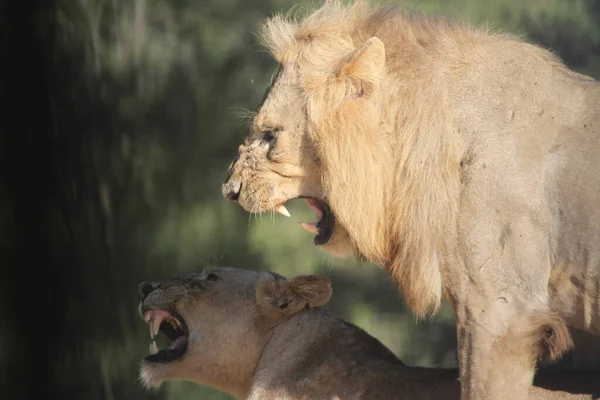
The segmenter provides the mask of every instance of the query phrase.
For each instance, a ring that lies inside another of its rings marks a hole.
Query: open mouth
[[[335,217],[330,208],[327,204],[315,198],[305,198],[308,204],[317,214],[317,219],[313,222],[299,222],[300,226],[307,231],[316,235],[314,239],[314,245],[324,245],[329,241],[332,235],[335,222]],[[281,204],[273,209],[284,216],[290,217],[291,215],[283,204]]]
[[[173,361],[181,357],[186,352],[188,341],[188,330],[183,319],[179,316],[166,310],[147,310],[144,314],[144,320],[148,323],[151,341],[150,346],[150,354],[144,358],[145,361],[154,362],[165,363]],[[163,334],[167,338],[169,343],[167,348],[159,349],[157,342],[159,332]]]

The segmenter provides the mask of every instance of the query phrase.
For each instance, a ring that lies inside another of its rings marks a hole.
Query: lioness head
[[[146,387],[158,387],[164,380],[181,379],[207,385],[243,398],[250,385],[262,350],[271,329],[280,322],[307,307],[315,307],[326,304],[332,293],[330,281],[323,277],[311,275],[295,277],[289,280],[269,272],[262,272],[223,267],[205,269],[201,272],[155,282],[144,282],[138,287],[141,298],[139,306],[140,315],[148,324],[150,331],[150,354],[142,361],[140,377]],[[160,343],[164,339],[166,348]]]
[[[376,262],[384,257],[382,249],[360,248],[361,244],[377,242],[384,245],[378,238],[383,224],[365,224],[365,215],[377,215],[384,203],[384,192],[382,182],[386,179],[377,166],[386,164],[380,142],[373,135],[385,135],[380,126],[380,109],[378,102],[385,61],[385,46],[377,37],[353,38],[350,32],[343,36],[338,35],[332,24],[352,26],[353,19],[358,20],[358,8],[348,10],[347,18],[336,22],[321,16],[318,12],[300,24],[276,17],[267,22],[263,29],[263,35],[273,56],[280,63],[279,68],[252,122],[249,136],[240,147],[222,187],[223,194],[228,200],[236,201],[248,212],[263,212],[272,210],[290,216],[284,204],[291,199],[304,198],[317,215],[317,221],[300,224],[303,228],[315,235],[314,243],[339,256],[368,251],[367,258]],[[363,187],[366,181],[375,189],[366,193]]]

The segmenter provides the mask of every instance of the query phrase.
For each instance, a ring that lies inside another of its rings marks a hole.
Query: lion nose
[[[154,285],[148,282],[143,282],[139,285],[138,292],[141,298],[144,298],[148,296],[156,287],[156,285]]]
[[[231,201],[236,201],[239,197],[242,185],[242,182],[237,180],[231,180],[226,181],[222,186],[222,190],[223,196],[227,199]]]

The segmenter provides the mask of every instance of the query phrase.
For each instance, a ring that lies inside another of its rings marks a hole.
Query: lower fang
[[[155,341],[152,341],[150,347],[149,352],[150,350],[150,354],[156,354],[159,350],[157,346]]]
[[[304,223],[299,223],[301,227],[307,231],[316,235],[318,235],[319,234],[316,223],[306,223],[302,222]]]

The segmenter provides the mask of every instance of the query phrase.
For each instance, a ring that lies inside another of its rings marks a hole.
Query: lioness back
[[[296,314],[273,330],[271,338],[263,351],[255,377],[251,399],[277,399],[298,400],[321,399],[358,400],[360,399],[379,400],[397,399],[402,400],[460,400],[460,387],[457,369],[431,368],[406,366],[384,345],[359,327],[342,320],[322,309],[312,309]],[[534,384],[530,391],[530,399],[543,400],[579,400],[600,398],[600,382],[597,371],[539,371]],[[510,392],[505,397],[510,400]]]

